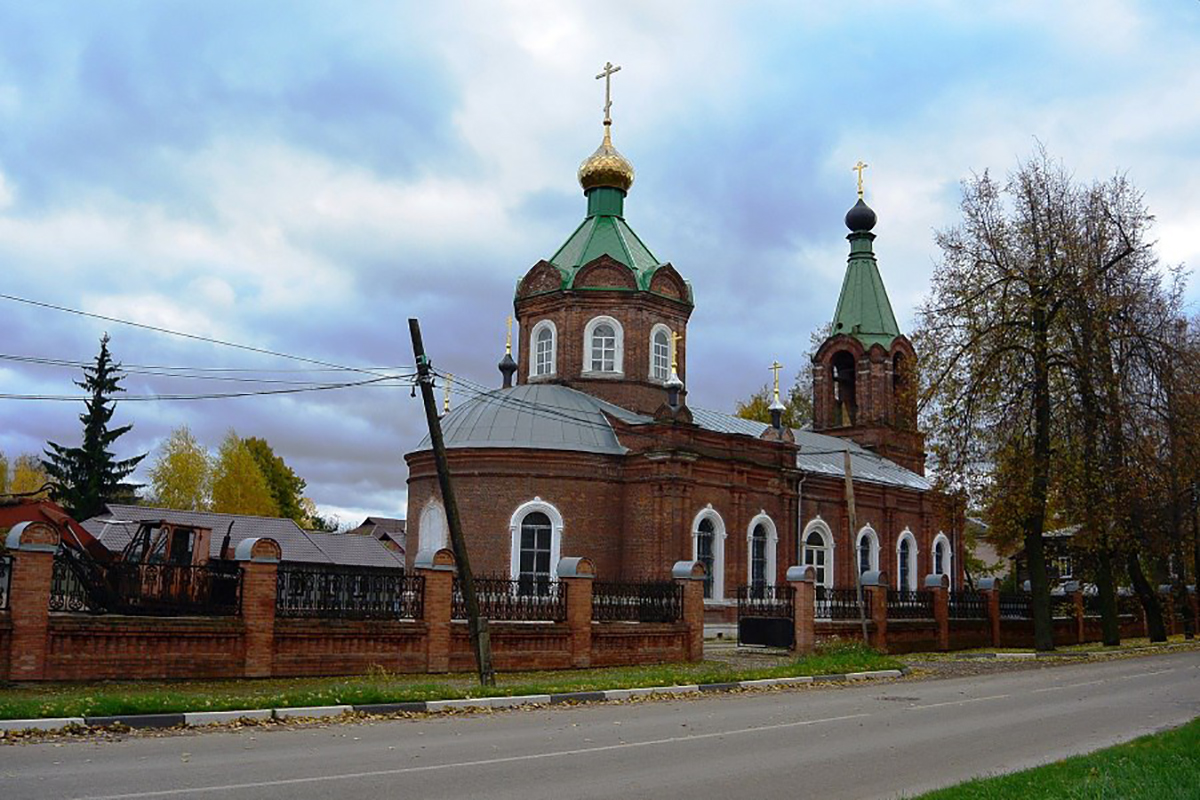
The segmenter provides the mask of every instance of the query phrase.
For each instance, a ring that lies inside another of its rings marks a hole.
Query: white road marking
[[[327,782],[399,775],[563,757],[649,746],[670,744],[801,727],[868,717],[868,712],[847,715],[699,734],[560,751],[424,766],[265,781],[159,790],[111,795],[88,795],[77,800],[134,800],[138,798],[162,797],[233,791],[257,788]]]
[[[1064,690],[1067,689],[1102,684],[1108,681],[1104,679],[1072,684],[1046,687],[1040,689],[1032,690],[1031,693],[1040,693]]]
[[[960,700],[943,702],[917,706],[910,706],[907,710],[919,710],[972,703],[1007,698],[1012,695],[1007,694],[998,695],[964,699]]]

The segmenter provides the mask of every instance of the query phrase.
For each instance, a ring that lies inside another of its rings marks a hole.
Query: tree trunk
[[[1127,555],[1127,566],[1132,585],[1139,598],[1146,616],[1148,634],[1151,642],[1165,642],[1167,638],[1161,607],[1156,591],[1147,580],[1143,572],[1138,554],[1130,551]]]
[[[1120,644],[1120,626],[1113,568],[1113,554],[1110,548],[1105,534],[1099,553],[1097,573],[1097,580],[1101,609],[1102,642],[1107,646],[1116,646]]]
[[[1030,506],[1025,525],[1025,548],[1030,576],[1035,648],[1039,651],[1050,651],[1054,649],[1052,615],[1043,539],[1048,493],[1051,449],[1050,442],[1051,431],[1048,326],[1043,298],[1037,298],[1033,312],[1034,386],[1033,391],[1034,413],[1034,441]]]

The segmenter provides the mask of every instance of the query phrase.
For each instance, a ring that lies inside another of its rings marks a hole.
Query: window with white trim
[[[816,582],[818,586],[830,587],[832,583],[833,569],[832,534],[827,525],[819,517],[809,523],[805,530],[803,542],[803,564],[814,568]]]
[[[533,378],[553,376],[557,372],[556,357],[557,333],[556,328],[552,320],[542,320],[534,326],[531,332],[529,377]]]
[[[666,326],[659,324],[652,329],[650,375],[651,379],[664,382],[670,377],[671,332]]]
[[[699,523],[696,535],[696,558],[705,566],[704,598],[709,599],[713,598],[715,571],[715,527],[711,519],[705,518]]]
[[[857,552],[858,568],[859,575],[872,571],[877,571],[879,567],[878,554],[878,540],[874,530],[867,526],[860,530],[856,547]]]
[[[518,583],[518,591],[523,594],[545,594],[550,584],[557,580],[555,569],[560,559],[563,522],[562,516],[554,506],[536,497],[517,508],[510,521],[510,577]]]
[[[424,506],[419,519],[417,535],[419,551],[435,551],[448,546],[448,527],[444,510],[440,502],[432,499]]]
[[[911,535],[906,533],[901,535],[897,548],[897,588],[904,590],[916,590],[915,544]]]
[[[584,373],[609,374],[619,375],[623,373],[623,329],[618,321],[612,317],[602,316],[594,318],[585,326],[584,337]]]
[[[724,598],[724,558],[726,531],[721,516],[709,505],[699,512],[693,521],[692,529],[693,547],[693,558],[703,563],[706,569],[704,592],[705,599],[720,600]]]
[[[760,523],[754,527],[751,537],[751,554],[750,565],[751,571],[750,582],[752,589],[761,591],[767,584],[767,535],[765,525]]]

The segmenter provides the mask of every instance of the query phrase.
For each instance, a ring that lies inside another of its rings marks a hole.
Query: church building
[[[675,560],[698,559],[707,566],[706,605],[711,621],[733,620],[737,587],[779,584],[791,564],[813,564],[820,587],[852,587],[862,571],[883,570],[894,587],[915,590],[929,572],[949,575],[953,588],[962,585],[962,524],[949,512],[950,504],[925,477],[924,439],[918,428],[912,382],[918,355],[897,325],[873,250],[876,215],[862,199],[860,166],[859,200],[846,215],[850,255],[830,334],[813,357],[814,423],[798,431],[782,427],[777,384],[773,425],[705,409],[686,393],[688,323],[697,300],[692,286],[670,262],[661,261],[632,229],[625,212],[635,170],[613,145],[608,103],[602,143],[577,171],[587,206],[584,219],[550,258],[536,262],[518,282],[513,303],[520,346],[500,363],[503,387],[481,392],[443,416],[442,425],[463,528],[475,573],[507,576],[532,586],[551,579],[560,556],[586,556],[594,562],[599,581],[666,580]],[[409,561],[419,551],[447,546],[448,533],[428,438],[407,456]],[[850,453],[857,526],[849,530],[844,474],[845,452]],[[798,357],[809,332],[795,331]]]

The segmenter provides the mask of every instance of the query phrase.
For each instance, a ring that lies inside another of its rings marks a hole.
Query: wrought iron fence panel
[[[933,593],[926,590],[903,590],[889,589],[887,597],[887,613],[889,619],[934,619],[933,600]]]
[[[815,617],[819,619],[840,620],[858,620],[860,616],[858,601],[858,590],[853,588],[830,588],[818,586],[815,593]],[[864,607],[864,612],[869,617],[869,610]],[[864,605],[867,598],[864,596]]]
[[[283,566],[277,572],[276,612],[280,617],[362,619],[423,619],[424,576],[406,574],[403,570],[353,567],[313,567]]]
[[[474,581],[481,616],[493,621],[564,621],[566,616],[567,585],[547,578],[525,579],[512,580],[508,578],[477,576]],[[454,583],[452,601],[452,619],[467,619],[467,609],[460,583],[456,577]]]
[[[49,610],[54,611],[79,612],[96,610],[90,600],[86,589],[69,564],[61,555],[56,555],[53,564],[51,589],[49,603]]]
[[[738,618],[751,617],[769,617],[794,619],[795,588],[789,585],[755,585],[751,586],[739,586],[736,593],[738,613]]]
[[[1102,615],[1102,605],[1100,596],[1097,592],[1093,594],[1083,594],[1084,610],[1085,616],[1091,616],[1098,617]]]
[[[113,596],[108,609],[115,613],[146,615],[177,615],[226,616],[236,615],[240,608],[242,571],[236,563],[212,562],[204,565],[188,565],[121,563],[106,565],[107,579]]]
[[[1030,595],[1023,593],[1001,593],[999,600],[1001,618],[1014,619],[1032,619],[1031,599]]]
[[[1117,601],[1119,615],[1124,616],[1133,616],[1139,620],[1143,614],[1143,607],[1139,597],[1135,594],[1131,593],[1129,594],[1118,594]]]
[[[5,610],[9,608],[10,587],[12,568],[12,560],[11,556],[0,556],[0,610]]]
[[[954,619],[986,619],[988,615],[988,607],[987,598],[982,593],[971,591],[965,591],[951,590],[948,594],[949,618]]]
[[[592,593],[592,620],[603,622],[626,621],[643,622],[677,622],[683,617],[683,587],[673,582],[648,582],[640,583],[594,582]]]

